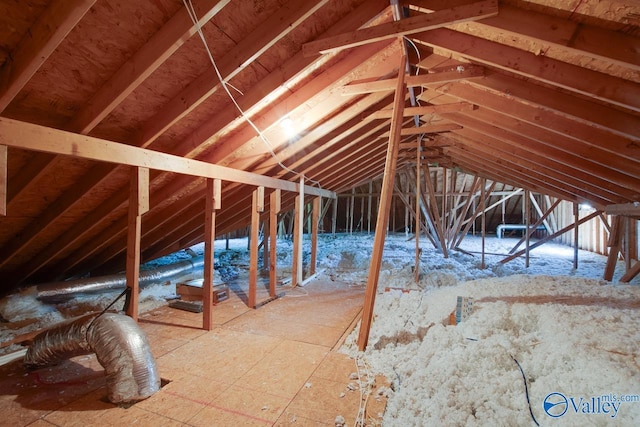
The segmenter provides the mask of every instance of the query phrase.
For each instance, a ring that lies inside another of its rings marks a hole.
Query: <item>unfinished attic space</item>
[[[0,0],[0,408],[5,426],[141,425],[186,426],[639,426],[640,417],[640,2],[627,0]]]

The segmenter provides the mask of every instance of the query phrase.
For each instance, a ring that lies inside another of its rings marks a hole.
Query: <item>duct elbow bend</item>
[[[147,337],[134,320],[125,315],[113,313],[105,313],[101,315],[85,316],[42,333],[35,338],[25,357],[25,364],[30,367],[38,367],[52,365],[67,357],[95,352],[98,360],[105,370],[109,400],[114,403],[127,403],[142,400],[150,396],[160,389],[160,380],[156,362],[151,352]]]

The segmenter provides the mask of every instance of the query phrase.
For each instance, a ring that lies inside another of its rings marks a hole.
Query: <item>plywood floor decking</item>
[[[17,361],[0,368],[0,408],[3,415],[0,425],[23,426],[147,425],[160,426],[234,426],[238,425],[279,426],[334,425],[336,416],[341,414],[350,426],[354,424],[361,399],[360,392],[348,390],[347,385],[358,382],[349,377],[356,369],[354,360],[334,350],[360,313],[364,287],[352,287],[345,283],[318,280],[302,288],[287,290],[286,296],[254,310],[247,308],[241,293],[231,292],[231,297],[214,308],[216,328],[209,332],[201,329],[203,315],[164,307],[140,315],[140,325],[147,334],[165,384],[160,391],[148,399],[126,408],[113,405],[107,401],[104,374],[94,355],[73,358],[55,367],[28,372]],[[367,403],[367,425],[378,424],[386,402],[374,389]],[[376,379],[377,388],[384,383],[384,377]]]

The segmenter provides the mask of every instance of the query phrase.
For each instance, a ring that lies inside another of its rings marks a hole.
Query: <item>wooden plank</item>
[[[482,178],[481,197],[481,203],[480,207],[481,215],[481,231],[482,235],[481,252],[481,270],[486,268],[485,256],[486,242],[486,201],[487,197],[486,186],[486,178]],[[492,183],[492,189],[495,185],[495,182]],[[491,194],[490,190],[487,194]],[[475,215],[474,218],[475,221]]]
[[[460,102],[456,103],[413,107],[406,107],[403,112],[404,117],[409,117],[417,115],[421,116],[423,115],[434,114],[453,113],[465,111],[472,111],[477,108],[474,105],[467,102]],[[375,112],[371,115],[373,119],[385,119],[392,118],[394,113],[393,110],[381,110]]]
[[[0,215],[4,217],[7,213],[8,175],[8,147],[5,145],[0,145]]]
[[[640,217],[640,202],[633,202],[635,203],[615,204],[605,206],[605,211],[607,215],[614,215],[636,217]]]
[[[14,51],[10,54],[10,59],[5,63],[0,71],[0,81],[2,85],[0,91],[0,113],[6,108],[67,35],[78,23],[97,0],[64,0],[66,1],[53,1],[45,11],[31,27]]]
[[[208,331],[213,329],[213,294],[214,270],[214,249],[216,230],[216,210],[220,208],[221,200],[221,181],[209,178],[206,183],[205,210],[205,231],[204,239],[205,247],[204,260],[203,303],[203,329]]]
[[[462,129],[461,125],[454,123],[447,123],[445,124],[430,125],[426,125],[415,127],[403,128],[401,132],[401,136],[415,135],[428,134],[446,132]],[[416,148],[414,143],[400,143],[400,149],[407,148],[415,149]],[[380,135],[380,137],[388,138],[389,134],[388,132]],[[437,148],[439,147],[421,147],[424,149],[428,149]]]
[[[313,199],[312,206],[311,248],[311,256],[309,274],[312,275],[316,274],[318,235],[319,218],[320,212],[320,207],[322,199],[317,197]]]
[[[137,322],[138,316],[139,286],[140,250],[141,234],[141,215],[148,210],[148,169],[137,167],[131,169],[130,187],[127,237],[126,268],[126,281],[129,292],[126,314],[131,317]]]
[[[530,246],[530,250],[534,249],[555,238],[571,230],[575,227],[575,224],[571,224],[551,235],[547,236]],[[597,217],[602,211],[596,211],[578,221],[578,226],[592,219]],[[500,261],[500,263],[506,263],[524,254],[525,250],[521,250],[510,256]]]
[[[622,229],[622,216],[612,216],[611,230],[608,242],[609,251],[603,277],[605,280],[612,281],[618,259],[619,252],[622,245],[622,240],[623,236]]]
[[[640,85],[634,82],[557,60],[541,55],[525,52],[520,49],[448,29],[442,28],[414,35],[414,40],[435,49],[442,49],[465,60],[493,67],[528,78],[533,79],[595,99],[636,111],[640,111]]]
[[[530,226],[531,226],[530,220],[531,214],[531,209],[530,196],[531,192],[529,190],[525,190],[524,198],[525,210],[525,223],[526,227],[525,238],[525,268],[529,268],[530,264],[530,242],[531,230]],[[577,218],[576,221],[577,224]]]
[[[504,3],[500,8],[500,15],[476,23],[473,27],[485,28],[491,31],[496,31],[507,37],[513,36],[542,43],[546,46],[550,45],[572,53],[602,60],[608,63],[615,63],[623,67],[640,71],[640,52],[638,48],[637,39],[631,34],[626,34],[622,31],[613,31],[568,19],[528,10],[521,9]]]
[[[417,87],[426,86],[431,84],[442,83],[481,77],[484,77],[484,68],[477,66],[461,66],[461,71],[449,71],[423,74],[414,76],[407,76],[406,79],[407,86],[412,87]],[[352,95],[363,94],[380,91],[394,91],[396,79],[385,79],[371,82],[365,82],[361,83],[353,82],[349,84],[335,89],[334,92],[343,95]]]
[[[576,120],[590,128],[597,127],[602,130],[636,141],[640,140],[640,130],[637,125],[637,117],[631,113],[626,113],[621,110],[612,111],[611,107],[576,97],[572,94],[557,91],[553,88],[544,87],[534,83],[526,82],[519,78],[508,76],[502,73],[491,72],[483,79],[469,80],[471,85],[510,100],[515,100],[538,106],[553,113],[562,115],[566,119]],[[624,143],[620,142],[616,146],[602,140],[601,145],[607,147],[613,152],[617,152]],[[540,123],[548,123],[540,118]],[[600,138],[594,138],[596,142]]]
[[[553,211],[562,201],[562,199],[556,199],[554,203],[549,207],[545,213],[542,213],[532,194],[531,195],[530,199],[537,208],[540,218],[529,228],[528,233],[530,235],[534,233],[538,226],[542,225],[544,223],[547,230],[548,234],[552,234],[554,232],[546,220],[548,216],[552,215]],[[509,252],[510,254],[515,252],[522,243],[524,243],[527,234],[524,235]]]
[[[303,45],[303,52],[305,56],[310,57],[319,54],[324,54],[383,40],[395,38],[399,36],[412,34],[430,29],[438,28],[448,25],[476,20],[498,15],[498,2],[494,0],[488,0],[432,13],[383,24],[313,41]]]
[[[422,168],[420,164],[421,156],[421,138],[417,137],[415,142],[416,150],[415,199],[416,203],[415,216],[415,248],[414,271],[414,279],[415,283],[420,283],[420,245],[419,245],[421,230],[421,201],[422,203],[421,174]]]
[[[202,0],[194,3],[194,7],[197,17],[197,26],[193,24],[191,17],[185,7],[178,10],[173,17],[136,52],[118,70],[92,97],[75,117],[67,128],[78,133],[87,134],[125,99],[146,79],[175,52],[193,35],[197,32],[197,28],[203,26],[228,4],[232,0]]]
[[[269,264],[270,276],[269,289],[270,297],[276,297],[277,267],[277,237],[278,215],[281,209],[281,190],[277,189],[270,194],[270,198],[269,225],[270,229],[269,234],[270,238],[269,242],[270,246],[269,252],[270,256]]]
[[[252,192],[251,224],[250,235],[250,247],[249,282],[248,307],[255,309],[256,307],[257,280],[258,276],[258,254],[260,218],[259,214],[260,212],[259,207],[261,204],[259,198],[262,194],[264,198],[264,193],[261,194],[257,189]]]
[[[475,81],[470,84],[450,83],[436,89],[439,93],[444,93],[477,105],[481,107],[476,113],[481,113],[486,109],[500,114],[500,121],[505,122],[502,117],[509,117],[552,133],[563,138],[570,138],[575,149],[585,149],[592,146],[637,163],[638,156],[637,143],[640,139],[640,132],[636,124],[638,118],[631,114],[626,114],[611,107],[598,108],[598,103],[578,99],[573,95],[566,95],[563,104],[581,103],[585,111],[592,110],[599,113],[599,117],[628,117],[621,126],[626,129],[624,133],[631,133],[633,136],[624,136],[589,124],[592,115],[587,116],[580,122],[571,117],[567,117],[567,113],[561,113],[554,111],[555,107],[550,107],[545,103],[540,104],[541,100],[537,97],[528,96],[524,97],[520,91],[514,90],[518,96],[505,97],[505,93],[485,90],[486,86],[478,88]],[[512,78],[510,86],[497,86],[498,91],[502,89],[508,92],[516,88],[522,88],[523,83],[518,78]],[[552,93],[558,92],[551,89],[537,89],[539,85],[529,84],[529,89],[534,92],[540,92],[547,95],[544,99],[553,100]],[[617,123],[608,125],[619,127]],[[534,133],[528,129],[526,133]],[[602,157],[598,155],[589,157]]]
[[[384,172],[374,240],[374,245],[371,258],[363,308],[363,315],[357,343],[360,350],[364,351],[367,345],[373,316],[373,311],[384,247],[385,238],[388,225],[396,171],[397,159],[401,134],[402,121],[406,88],[404,81],[405,74],[399,71],[394,103],[394,114],[391,124],[391,134],[388,146]],[[403,54],[398,70],[405,70],[406,58]]]
[[[279,188],[286,191],[298,191],[298,184],[289,181],[285,181],[192,159],[188,159],[168,154],[100,139],[36,125],[5,118],[0,118],[0,143],[18,148],[49,153],[67,155],[86,159],[146,168],[200,177],[211,178],[257,186],[263,186],[269,188]],[[311,195],[333,198],[337,197],[334,192],[310,186],[305,186],[305,192]]]
[[[300,285],[303,280],[303,239],[304,217],[304,201],[305,195],[303,181],[304,183],[304,177],[300,176],[300,190],[295,199],[294,220],[294,239],[292,275],[292,286],[294,287]]]
[[[620,279],[620,282],[624,283],[628,283],[629,282],[640,273],[640,261],[636,261],[634,265],[629,269],[625,273]]]
[[[576,201],[573,204],[574,227],[574,243],[573,241],[574,250],[573,269],[576,270],[578,269],[578,264],[579,242],[579,205]]]

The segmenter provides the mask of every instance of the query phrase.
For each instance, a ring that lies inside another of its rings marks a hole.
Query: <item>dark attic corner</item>
[[[32,0],[0,2],[0,406],[7,425],[270,425],[401,426],[416,425],[640,425],[640,356],[637,347],[640,318],[640,3],[629,0],[163,0]]]

